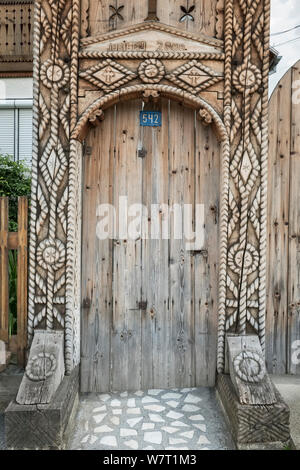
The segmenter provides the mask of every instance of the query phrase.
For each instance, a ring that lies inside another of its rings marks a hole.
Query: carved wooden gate
[[[147,106],[162,113],[161,127],[141,127],[139,114],[144,105],[140,99],[122,103],[106,111],[104,120],[96,131],[90,131],[86,144],[89,153],[84,156],[84,178],[82,260],[82,330],[81,391],[96,391],[183,387],[214,384],[216,369],[218,254],[215,248],[218,244],[219,182],[220,146],[210,127],[204,127],[196,118],[196,112],[166,99]],[[195,227],[196,205],[204,205],[204,221],[198,220],[198,225],[205,222],[205,243],[201,246],[188,246],[187,232]],[[110,239],[100,232],[102,206],[108,203],[116,210],[117,235]],[[120,234],[120,223],[125,221],[127,211],[129,227],[137,219],[137,229],[131,234]],[[191,212],[189,226],[185,223],[188,207]],[[128,210],[119,204],[125,196]],[[136,205],[144,204],[143,213]],[[175,231],[180,224],[180,231]]]
[[[300,101],[299,97],[300,79],[300,62],[297,62],[279,82],[271,97],[269,107],[270,116],[269,129],[270,141],[269,164],[269,198],[268,211],[269,215],[268,236],[268,252],[267,327],[267,339],[266,358],[269,371],[276,374],[300,374],[299,356],[300,336],[300,250],[299,225],[300,221],[299,202],[300,172]]]
[[[225,333],[231,331],[258,333],[263,349],[265,345],[265,290],[266,256],[268,113],[269,36],[270,0],[198,0],[186,2],[158,0],[129,1],[55,0],[35,0],[34,64],[34,134],[33,179],[30,268],[29,316],[28,329],[30,342],[36,328],[65,331],[65,366],[68,374],[80,361],[80,331],[82,298],[80,293],[81,265],[81,230],[82,150],[85,139],[92,139],[89,129],[111,113],[112,106],[123,100],[168,99],[194,109],[206,123],[210,123],[221,142],[220,173],[220,235],[217,249],[219,254],[217,370],[223,372],[225,360]]]

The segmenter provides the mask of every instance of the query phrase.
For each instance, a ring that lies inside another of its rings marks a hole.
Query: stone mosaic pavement
[[[76,420],[75,429],[68,445],[68,449],[89,450],[220,450],[233,449],[234,447],[215,397],[214,389],[204,388],[192,389],[150,390],[146,392],[118,393],[82,396]]]

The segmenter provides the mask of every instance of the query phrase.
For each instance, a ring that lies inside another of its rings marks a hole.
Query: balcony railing
[[[33,0],[15,0],[11,1],[7,0],[0,0],[0,73],[6,73],[31,72],[32,68],[32,41],[33,19]]]

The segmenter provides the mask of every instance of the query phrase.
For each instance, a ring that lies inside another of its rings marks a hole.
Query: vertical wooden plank
[[[220,186],[220,146],[211,127],[204,127],[200,122],[196,120],[196,193],[195,204],[204,204],[205,239],[202,253],[195,253],[195,344],[196,366],[196,386],[214,386],[215,382],[216,366],[218,307],[218,287],[217,283],[218,271],[218,233]]]
[[[86,152],[84,156],[83,218],[82,271],[82,348],[81,371],[81,388],[82,392],[92,391],[97,392],[107,392],[110,388],[110,333],[112,314],[112,239],[100,240],[97,225],[102,220],[98,211],[101,204],[109,204],[111,200],[112,174],[114,159],[114,135],[115,111],[113,107],[106,111],[105,118],[100,127],[91,130],[86,143]]]
[[[8,322],[9,314],[9,293],[8,270],[8,207],[9,201],[7,197],[0,197],[0,340],[8,342],[9,336]]]
[[[141,300],[141,238],[140,234],[136,239],[122,237],[120,232],[114,243],[113,254],[113,319],[111,343],[112,371],[111,386],[113,390],[138,390],[141,386],[141,310],[138,306]],[[133,205],[141,202],[142,194],[142,161],[138,156],[138,135],[140,100],[134,100],[129,102],[121,103],[117,106],[116,127],[116,150],[114,188],[114,207],[119,208],[120,197],[127,197],[128,209]],[[117,210],[117,219],[126,220],[126,214],[121,210]],[[134,220],[134,215],[130,213],[129,224]],[[141,220],[141,215],[136,214],[136,218]]]
[[[28,234],[28,201],[27,197],[20,197],[18,203],[18,255],[17,288],[17,354],[18,364],[24,367],[26,358],[25,356],[27,341],[27,277],[28,273],[27,269],[28,263],[28,240],[27,242]]]
[[[292,99],[291,126],[290,174],[289,215],[289,239],[288,262],[288,352],[288,373],[293,374],[300,374],[300,365],[296,361],[300,354],[296,354],[299,349],[300,331],[300,105],[297,98]],[[300,61],[291,69],[291,85],[300,80]],[[291,94],[297,92],[297,89],[292,88]]]
[[[268,234],[268,269],[267,292],[266,329],[267,335],[266,356],[267,366],[270,373],[283,374],[287,373],[287,333],[288,311],[288,272],[289,202],[290,180],[290,150],[291,88],[291,72],[289,71],[283,78],[271,97],[269,109],[270,113],[269,134],[270,138],[269,157],[269,190],[268,211],[269,215]]]
[[[169,371],[171,342],[170,329],[171,322],[169,305],[168,276],[169,241],[162,238],[163,215],[161,211],[164,205],[168,204],[168,101],[164,99],[157,105],[162,113],[162,128],[142,128],[143,138],[141,144],[148,152],[143,160],[143,203],[147,209],[148,217],[148,238],[143,239],[142,254],[142,288],[143,296],[147,301],[147,307],[142,316],[142,385],[143,389],[152,388],[169,388],[171,384]],[[157,207],[152,213],[152,205]]]
[[[174,240],[174,218],[171,217],[170,262],[169,270],[170,288],[170,303],[172,323],[172,351],[171,351],[174,386],[179,387],[186,387],[194,385],[194,306],[191,285],[191,281],[193,270],[193,257],[186,251],[184,238]],[[180,104],[170,102],[170,121],[169,144],[170,178],[169,201],[170,207],[178,204],[183,209],[183,204],[194,203],[194,186],[190,181],[194,176],[194,122],[192,117],[194,113],[189,110],[185,110]],[[183,230],[183,220],[181,224]]]
[[[197,2],[187,1],[170,0],[167,2],[164,0],[158,0],[157,5],[157,15],[160,21],[161,22],[196,34],[200,32],[201,33],[213,37],[216,35],[217,7],[217,0],[212,0],[208,2],[207,0],[198,0]],[[184,7],[187,12],[193,5],[196,7],[189,14],[194,18],[194,22],[190,19],[180,20],[185,14],[181,7]]]
[[[148,10],[148,0],[140,0],[137,2],[134,0],[128,0],[125,2],[118,0],[114,1],[110,0],[98,0],[97,2],[93,0],[84,0],[83,7],[84,16],[83,20],[85,24],[88,20],[90,35],[95,35],[131,26],[131,25],[141,23],[146,18]],[[85,36],[86,29],[86,23],[83,27],[85,30],[83,32]]]

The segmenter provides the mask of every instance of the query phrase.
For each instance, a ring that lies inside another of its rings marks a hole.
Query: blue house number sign
[[[161,113],[162,112],[150,111],[141,111],[140,114],[140,125],[144,127],[161,127],[162,118]]]

